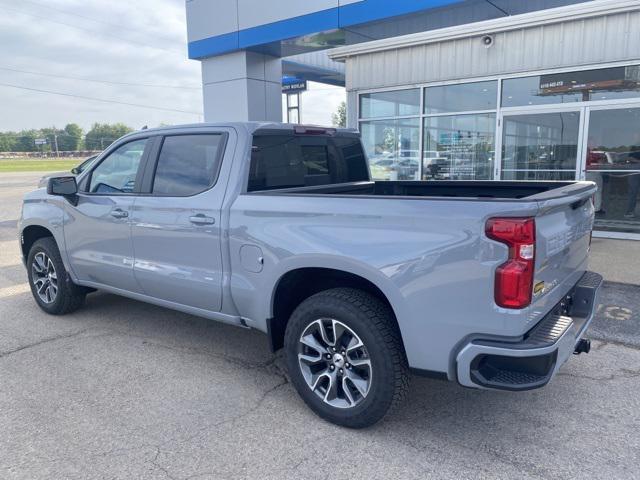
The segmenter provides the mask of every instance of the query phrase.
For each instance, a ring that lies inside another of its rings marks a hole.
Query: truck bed
[[[566,194],[567,187],[574,192],[588,185],[580,182],[540,181],[410,181],[371,181],[326,185],[289,188],[260,192],[267,194],[296,194],[317,195],[362,196],[375,197],[380,196],[391,197],[395,196],[404,197],[430,197],[490,199],[510,200],[531,199],[549,199],[561,194]]]

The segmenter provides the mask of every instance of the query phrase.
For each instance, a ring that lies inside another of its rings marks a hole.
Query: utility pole
[[[57,132],[56,134],[54,130],[54,141],[56,153],[56,157],[60,158],[59,157],[58,138]]]

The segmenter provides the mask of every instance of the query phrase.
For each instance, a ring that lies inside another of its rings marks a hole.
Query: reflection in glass
[[[197,194],[205,190],[211,186],[218,169],[219,161],[219,150],[223,137],[219,134],[203,134],[201,135],[190,135],[168,136],[164,139],[156,167],[153,188],[153,194],[176,196],[185,196]]]
[[[497,97],[497,81],[488,81],[484,82],[480,82],[428,87],[425,90],[425,113],[432,114],[454,112],[471,111],[492,110],[496,109]]]
[[[113,194],[132,193],[135,186],[135,182],[140,163],[142,157],[147,143],[147,139],[140,139],[124,144],[108,155],[91,173],[89,192],[94,193]]]
[[[492,180],[493,171],[495,128],[495,114],[471,114],[464,115],[429,117],[425,119],[423,161],[423,179],[462,180]]]
[[[640,66],[625,66],[602,69],[548,74],[544,75],[503,80],[502,107],[550,104],[630,98],[640,98]]]
[[[410,89],[408,90],[402,90],[364,94],[360,95],[360,118],[374,118],[415,115],[419,114],[420,106],[420,93],[419,89]]]
[[[576,112],[563,112],[561,113],[551,113],[505,116],[503,120],[502,171],[502,180],[566,180],[575,179],[580,114]]]
[[[368,156],[372,177],[377,180],[413,180],[418,179],[419,173],[419,119],[389,120],[361,122],[360,127],[363,144]]]
[[[502,107],[534,105],[563,103],[582,102],[582,94],[578,92],[567,92],[560,94],[550,95],[546,95],[540,90],[541,76],[510,79],[503,80],[502,97]]]
[[[638,196],[640,192],[640,108],[624,108],[626,109],[595,110],[590,113],[586,165],[586,179],[596,182],[598,189],[595,200],[596,215],[596,224],[599,229],[640,232],[640,213],[637,213]]]

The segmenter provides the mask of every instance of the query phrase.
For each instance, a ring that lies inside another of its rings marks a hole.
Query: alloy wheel
[[[361,403],[366,397],[370,389],[372,378],[372,367],[370,357],[365,345],[355,332],[343,323],[335,319],[327,318],[319,318],[310,323],[301,334],[298,345],[298,359],[301,372],[309,388],[327,404],[339,408],[351,408]]]
[[[58,291],[58,282],[56,270],[51,259],[43,252],[38,252],[34,257],[31,268],[32,270],[32,282],[35,288],[37,294],[41,301],[47,304],[53,303],[56,299]]]

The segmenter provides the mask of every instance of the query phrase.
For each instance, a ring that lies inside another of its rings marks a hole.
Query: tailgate
[[[533,297],[532,302],[533,306],[555,305],[575,284],[587,268],[592,229],[594,220],[594,210],[592,198],[596,190],[595,184],[591,182],[578,182],[574,184],[558,188],[529,198],[538,201],[539,211],[536,217],[536,254]]]

